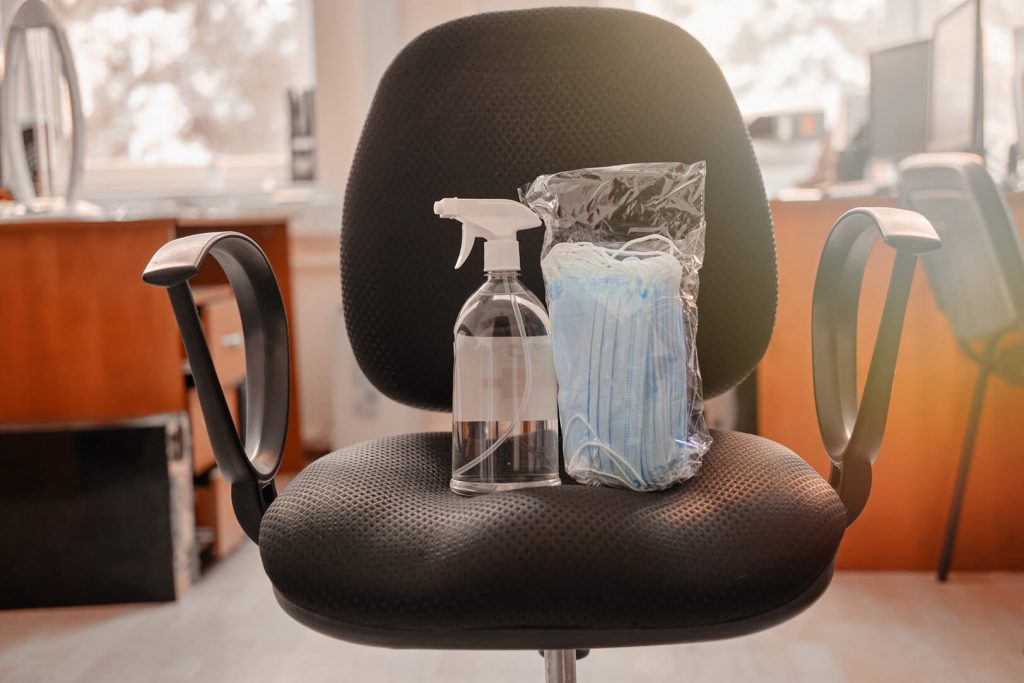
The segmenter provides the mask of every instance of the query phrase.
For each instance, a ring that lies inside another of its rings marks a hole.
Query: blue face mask
[[[644,239],[659,239],[652,235],[614,250],[585,243],[555,244],[542,262],[548,296],[566,471],[581,483],[623,486],[636,490],[657,490],[693,475],[700,465],[700,452],[686,441],[690,409],[687,398],[688,339],[679,291],[683,268],[672,253],[628,249]]]

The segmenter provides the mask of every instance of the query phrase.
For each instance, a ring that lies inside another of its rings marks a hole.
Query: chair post
[[[543,651],[545,665],[545,683],[576,683],[576,651],[571,649]]]
[[[940,582],[945,582],[949,574],[966,486],[967,479],[972,459],[977,430],[988,381],[992,368],[998,336],[987,339],[985,349],[979,361],[979,367],[969,412],[958,470],[939,562],[937,577]]]

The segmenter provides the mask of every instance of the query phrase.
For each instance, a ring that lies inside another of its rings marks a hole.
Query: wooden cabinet
[[[230,487],[217,468],[213,467],[207,472],[205,477],[197,482],[195,489],[195,517],[198,537],[201,549],[208,549],[213,558],[219,558],[228,554],[244,541],[246,537],[234,514],[231,499]]]
[[[0,423],[29,422],[115,421],[185,409],[185,386],[182,380],[180,343],[165,292],[142,283],[141,274],[153,253],[176,234],[173,220],[150,221],[0,224]]]
[[[184,353],[165,291],[142,283],[141,274],[156,249],[174,237],[217,230],[237,230],[252,237],[266,252],[277,275],[287,311],[291,318],[291,281],[286,220],[261,218],[208,221],[181,221],[171,218],[135,221],[61,221],[0,224],[0,423],[107,422],[189,409],[182,374]],[[212,259],[194,279],[210,345],[222,382],[245,371],[236,309],[223,289],[204,289],[203,285],[225,285],[226,277]],[[283,471],[298,471],[304,464],[300,434],[293,352],[292,357],[292,400]]]
[[[245,378],[245,361],[244,344],[241,319],[230,286],[225,285],[198,285],[193,288],[194,298],[198,309],[210,352],[222,387],[234,387]]]
[[[230,487],[218,470],[195,388],[190,387],[187,392],[193,440],[193,471],[195,478],[195,505],[196,535],[201,553],[208,553],[215,558],[224,557],[246,538],[234,515],[230,495]],[[240,425],[239,408],[239,395],[245,375],[245,360],[241,321],[230,286],[226,284],[193,286],[194,296],[214,364],[228,408],[237,429]]]

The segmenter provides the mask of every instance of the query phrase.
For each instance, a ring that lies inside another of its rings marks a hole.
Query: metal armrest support
[[[144,271],[143,281],[167,288],[173,310],[182,336],[218,467],[231,487],[233,507],[237,518],[248,537],[257,543],[263,513],[276,496],[274,477],[280,465],[287,427],[289,399],[289,345],[285,310],[276,278],[263,251],[247,236],[234,232],[200,234],[173,240],[158,250]],[[203,331],[188,280],[196,274],[209,253],[223,268],[236,297],[243,328],[246,364],[244,441],[240,441],[227,406]]]
[[[812,346],[815,401],[820,432],[831,461],[830,483],[838,493],[848,512],[848,524],[852,524],[864,507],[870,490],[872,465],[876,458],[885,429],[893,378],[907,301],[918,255],[940,247],[940,240],[931,224],[921,215],[911,211],[891,208],[858,208],[847,212],[836,222],[824,247],[815,282],[812,316]],[[897,252],[862,399],[858,407],[856,333],[861,283],[876,233]]]

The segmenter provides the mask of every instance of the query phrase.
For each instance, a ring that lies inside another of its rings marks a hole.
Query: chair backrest
[[[345,199],[341,246],[342,295],[347,328],[358,364],[379,390],[402,403],[438,410],[451,409],[453,325],[462,304],[484,280],[480,245],[461,270],[453,270],[460,243],[458,225],[433,216],[432,202],[443,197],[517,198],[517,190],[540,174],[587,167],[647,161],[708,161],[706,257],[701,275],[698,345],[705,395],[718,394],[746,378],[764,353],[774,322],[777,288],[774,236],[760,173],[735,100],[715,62],[694,38],[675,25],[641,13],[601,8],[551,8],[475,15],[438,26],[415,39],[396,58],[379,83],[354,160]],[[542,230],[521,233],[523,282],[543,298],[539,258]]]
[[[917,154],[900,164],[901,201],[903,205],[924,215],[932,223],[942,240],[942,249],[921,256],[931,285],[940,306],[948,317],[957,337],[965,341],[993,335],[1020,325],[1024,311],[1024,256],[1016,225],[1000,192],[981,159],[973,154]]]

